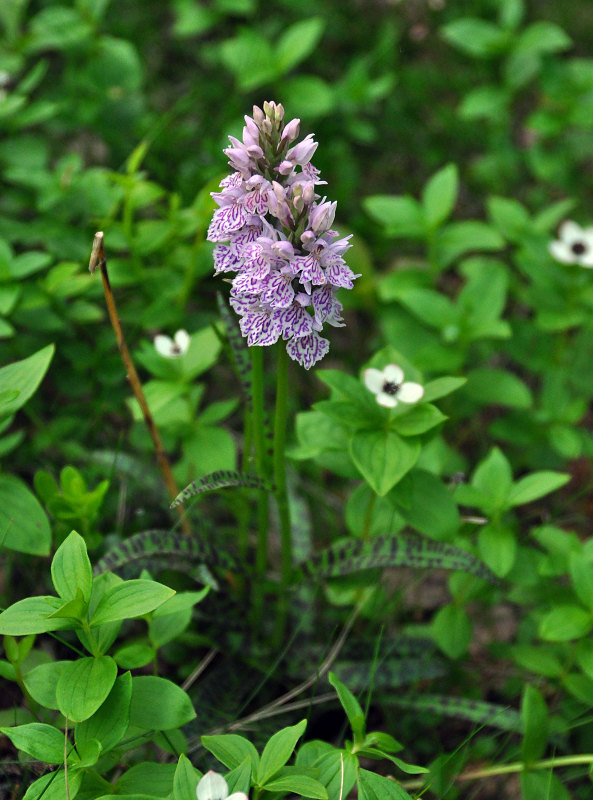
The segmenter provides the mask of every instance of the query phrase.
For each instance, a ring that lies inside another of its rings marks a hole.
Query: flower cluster
[[[339,288],[351,289],[356,275],[346,264],[342,256],[350,246],[349,237],[341,238],[332,228],[337,204],[320,197],[314,189],[320,184],[319,171],[310,163],[317,146],[311,134],[293,145],[299,134],[299,119],[284,123],[283,105],[270,102],[253,109],[253,117],[246,116],[242,141],[229,137],[232,146],[224,150],[234,171],[221,182],[222,191],[212,195],[218,205],[208,231],[208,240],[216,243],[214,261],[216,273],[234,272],[230,303],[240,317],[240,328],[249,345],[268,346],[283,338],[290,357],[308,369],[328,353],[329,341],[320,335],[324,324],[342,326],[342,305],[335,295]]]
[[[558,239],[549,244],[549,250],[552,256],[558,261],[567,264],[575,264],[587,268],[593,268],[593,227],[583,229],[575,222],[567,220],[560,226]]]

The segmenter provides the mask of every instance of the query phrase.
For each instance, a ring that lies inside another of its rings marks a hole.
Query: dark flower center
[[[179,355],[182,352],[180,347],[178,344],[174,343],[171,347],[171,354]]]
[[[573,254],[579,256],[584,254],[587,250],[586,245],[581,241],[575,241],[571,246],[571,250]]]
[[[386,394],[395,396],[401,388],[401,384],[396,383],[391,381],[385,381],[383,385],[382,391]]]

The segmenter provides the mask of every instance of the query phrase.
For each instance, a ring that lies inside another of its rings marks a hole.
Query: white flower
[[[210,769],[200,780],[196,790],[197,800],[248,800],[247,794],[241,792],[235,792],[231,795],[228,795],[228,786],[224,777]]]
[[[377,402],[382,406],[391,408],[397,406],[398,402],[409,403],[415,403],[424,395],[424,389],[420,384],[412,382],[404,382],[404,372],[398,365],[389,364],[382,371],[374,368],[366,369],[364,373],[364,382],[367,388],[376,395]]]
[[[586,268],[593,268],[593,227],[583,229],[576,223],[572,221],[565,221],[559,228],[559,239],[549,243],[549,251],[556,260],[566,264],[577,264]]]
[[[188,349],[190,342],[190,337],[186,330],[181,329],[177,331],[173,339],[164,335],[157,335],[154,339],[154,344],[158,353],[164,357],[169,358],[178,358],[184,356]]]

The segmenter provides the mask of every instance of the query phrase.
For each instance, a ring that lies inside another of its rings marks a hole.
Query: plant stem
[[[252,422],[251,431],[254,444],[255,464],[256,475],[260,478],[267,478],[265,461],[266,449],[264,423],[264,388],[263,347],[254,346],[250,349],[252,361]],[[259,490],[257,506],[257,538],[255,570],[256,574],[256,581],[254,601],[254,620],[257,626],[261,618],[264,592],[263,581],[267,566],[268,530],[268,513],[269,509],[268,494],[266,490]]]
[[[288,397],[288,355],[285,347],[281,343],[278,349],[276,403],[274,425],[274,449],[273,454],[275,491],[280,523],[281,545],[281,566],[282,586],[285,591],[290,582],[292,569],[292,550],[290,513],[286,480],[286,466],[285,451]]]
[[[561,767],[593,764],[593,754],[580,754],[572,756],[567,756],[544,759],[528,764],[524,762],[513,762],[509,764],[465,771],[456,776],[455,781],[461,781],[477,780],[484,778],[506,774],[519,773],[532,770],[552,769]],[[425,786],[425,781],[418,779],[400,782],[403,788],[408,789],[421,788]]]
[[[174,478],[160,436],[153,419],[144,394],[140,380],[126,343],[116,307],[115,300],[109,279],[104,244],[104,234],[98,231],[95,235],[89,266],[92,275],[98,267],[101,272],[106,303],[111,323],[114,330],[118,346],[130,385],[143,413],[144,419],[155,448],[156,457],[172,501],[180,493]],[[186,535],[191,535],[191,530],[188,519],[185,515],[182,508],[178,506],[177,510],[181,518],[181,525]]]

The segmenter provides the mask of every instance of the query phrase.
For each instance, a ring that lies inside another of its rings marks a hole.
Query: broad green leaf
[[[578,598],[583,604],[587,608],[593,613],[593,566],[589,563],[581,553],[571,552],[569,559],[569,565],[571,581]]]
[[[151,612],[175,594],[173,590],[155,581],[140,579],[136,579],[123,582],[115,586],[103,595],[93,615],[90,623],[93,627],[109,622],[137,617]]]
[[[442,651],[448,656],[453,659],[459,658],[466,653],[472,637],[472,625],[464,608],[450,604],[441,608],[432,619],[431,632],[434,639]]]
[[[461,17],[445,25],[441,30],[441,34],[449,44],[467,54],[479,58],[488,58],[503,52],[510,40],[509,32],[497,27],[494,23],[477,18],[467,17]]]
[[[423,212],[419,203],[413,198],[408,196],[374,195],[363,200],[363,206],[366,211],[375,221],[384,226],[386,235],[396,237],[423,238],[426,229]]]
[[[422,195],[422,202],[426,222],[429,228],[435,228],[450,216],[456,202],[458,187],[458,171],[455,164],[449,164],[432,176],[424,188]]]
[[[493,510],[501,508],[505,505],[512,485],[512,474],[510,464],[499,448],[494,447],[487,456],[478,466],[474,472],[471,482],[472,487],[476,488],[488,499],[489,507]]]
[[[404,414],[394,417],[390,423],[390,427],[397,433],[404,437],[420,435],[432,429],[447,419],[447,418],[437,407],[427,403],[423,403],[420,405],[416,405]]]
[[[114,660],[108,656],[84,657],[72,662],[62,670],[56,689],[56,698],[59,710],[71,721],[80,722],[91,717],[104,702],[111,691],[117,675],[117,666]]]
[[[248,795],[250,790],[251,782],[251,777],[253,770],[253,766],[251,758],[248,755],[241,763],[227,774],[226,778],[231,796],[235,792],[243,792]]]
[[[130,708],[130,724],[146,730],[170,730],[180,727],[195,718],[196,714],[189,696],[180,688],[169,680],[155,676],[138,676],[132,678],[132,696]],[[159,702],[154,702],[157,697]]]
[[[30,723],[14,727],[1,727],[0,731],[11,740],[16,748],[27,753],[35,759],[50,764],[57,764],[64,761],[64,735],[60,730],[50,725],[41,723]]]
[[[424,387],[423,402],[427,403],[448,395],[460,388],[466,383],[467,378],[463,377],[442,377],[429,382]]]
[[[275,61],[280,74],[287,72],[308,57],[315,49],[323,33],[326,23],[322,17],[312,17],[292,24],[282,33],[277,42],[275,50]]]
[[[464,389],[464,393],[473,400],[485,405],[500,405],[515,408],[527,408],[532,406],[533,400],[530,390],[524,382],[512,373],[505,370],[488,368],[479,368],[469,372],[467,376],[467,383]]]
[[[361,768],[358,777],[358,800],[412,800],[411,796],[397,783],[393,780]]]
[[[572,41],[565,31],[557,25],[551,22],[541,20],[533,23],[526,28],[519,36],[514,48],[515,52],[534,54],[552,53],[568,49],[572,46]]]
[[[509,507],[519,506],[530,502],[551,493],[567,483],[570,479],[570,475],[563,473],[548,471],[540,471],[528,475],[516,482],[511,488],[507,497],[507,503]]]
[[[350,441],[350,453],[355,465],[365,479],[379,496],[383,496],[414,466],[421,452],[421,445],[417,440],[410,441],[404,440],[392,431],[378,430],[380,431],[363,431],[355,433]]]
[[[334,673],[330,672],[328,678],[330,683],[336,691],[340,702],[350,723],[356,742],[364,736],[365,724],[365,720],[364,713],[358,701],[349,689],[338,679]]]
[[[466,253],[477,251],[494,251],[502,249],[505,245],[504,240],[494,228],[481,221],[470,220],[461,222],[451,223],[439,231],[435,243],[436,259],[441,269],[447,267],[460,256]]]
[[[491,523],[480,529],[478,540],[478,548],[480,556],[486,565],[499,577],[503,577],[509,573],[513,566],[516,558],[517,546],[516,538],[511,530],[499,524]]]
[[[50,596],[39,596],[26,598],[10,606],[0,614],[0,634],[20,636],[31,634],[35,634],[74,627],[75,623],[72,619],[58,618],[51,618],[51,614],[62,605],[58,598]]]
[[[313,741],[307,743],[300,748],[296,761],[298,766],[310,766],[319,771],[318,778],[326,788],[330,798],[348,797],[356,781],[358,769],[358,758],[345,750],[340,750],[325,742]]]
[[[570,792],[552,770],[523,770],[520,775],[521,781],[520,786],[521,796],[522,800],[571,800],[572,796]]]
[[[582,670],[589,679],[593,679],[593,641],[590,639],[583,639],[578,644],[576,652],[576,660]],[[562,671],[553,676],[554,677],[558,677]]]
[[[83,778],[83,771],[75,771],[69,770],[68,775],[68,793],[66,789],[65,774],[63,769],[60,768],[55,771],[44,775],[29,786],[22,800],[63,800],[69,796],[71,800],[75,800]]]
[[[491,197],[488,201],[488,210],[492,220],[501,234],[511,242],[515,242],[520,241],[530,222],[529,214],[524,207],[517,200],[501,197]]]
[[[539,628],[539,636],[546,641],[555,641],[559,642],[582,638],[588,634],[593,627],[593,615],[578,605],[563,604],[555,607],[542,618]]]
[[[458,510],[451,491],[432,473],[419,469],[414,469],[406,475],[402,481],[386,496],[389,501],[396,504],[397,510],[411,527],[433,539],[442,540],[450,539],[458,530],[460,522]]]
[[[304,732],[307,724],[306,720],[302,720],[298,724],[281,729],[270,738],[266,744],[262,753],[259,765],[256,772],[258,785],[263,785],[285,765],[291,756],[299,739]]]
[[[56,690],[59,679],[63,671],[71,662],[67,661],[57,661],[44,664],[40,664],[29,671],[24,677],[24,683],[27,690],[34,700],[46,708],[58,710],[58,705],[56,697]]]
[[[75,598],[79,589],[84,599],[88,603],[91,597],[92,583],[92,570],[84,539],[77,532],[72,531],[62,543],[56,552],[52,561],[51,568],[52,581],[59,596],[67,601]]]
[[[525,688],[521,710],[523,725],[523,740],[521,750],[521,756],[523,761],[529,764],[542,757],[546,747],[549,727],[548,710],[544,699],[538,689],[528,684]]]
[[[75,731],[75,739],[77,747],[84,748],[91,740],[98,740],[102,746],[102,752],[106,753],[118,744],[124,735],[128,726],[132,687],[132,678],[128,671],[116,679],[107,697],[94,714],[76,726]]]
[[[431,289],[415,288],[400,291],[399,302],[403,305],[423,322],[432,327],[443,329],[449,326],[458,326],[460,316],[458,308],[447,296]]]
[[[116,783],[117,795],[133,795],[144,794],[161,798],[165,798],[169,796],[176,771],[176,765],[150,762],[141,762],[127,769]]]
[[[44,556],[49,554],[51,543],[51,529],[45,512],[37,499],[21,480],[14,476],[6,474],[0,474],[0,545],[20,552]]]
[[[189,759],[184,754],[180,754],[176,767],[173,782],[173,800],[187,800],[187,798],[194,798],[196,795],[196,789],[198,781],[201,776],[199,772],[193,766]]]
[[[514,659],[520,666],[537,674],[553,678],[561,676],[564,671],[564,667],[558,657],[548,648],[523,645],[517,645],[512,648],[512,655]]]
[[[327,800],[328,793],[324,785],[310,776],[296,774],[277,778],[267,782],[265,785],[265,791],[296,794],[308,798],[315,798],[319,800]]]
[[[49,345],[27,358],[0,368],[0,391],[10,390],[20,392],[13,399],[2,404],[0,412],[2,418],[10,416],[23,406],[34,393],[47,371],[54,352],[54,345]]]
[[[205,735],[201,737],[202,745],[218,759],[223,764],[229,769],[235,769],[248,757],[251,761],[252,767],[252,771],[256,773],[259,763],[259,756],[256,749],[248,739],[236,734],[224,734],[220,735]]]
[[[251,29],[244,29],[235,37],[222,42],[218,49],[224,65],[232,72],[240,89],[245,90],[254,89],[276,78],[279,72],[272,47],[267,39],[259,33]]]
[[[143,642],[136,642],[131,644],[127,644],[120,647],[113,653],[113,657],[120,668],[127,669],[137,669],[145,666],[154,661],[156,654],[156,648]]]

